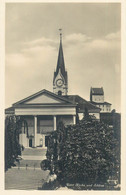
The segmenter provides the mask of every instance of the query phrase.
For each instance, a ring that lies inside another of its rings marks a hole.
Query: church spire
[[[64,58],[62,44],[62,34],[61,30],[63,29],[59,29],[60,33],[60,42],[59,51],[57,64],[56,73],[57,75],[59,71],[59,68],[63,76],[65,76],[65,67]]]
[[[62,29],[59,29],[60,33],[60,42],[62,42]]]
[[[59,29],[60,33],[60,41],[59,50],[57,64],[56,71],[54,72],[53,85],[53,92],[57,94],[60,94],[67,95],[68,86],[67,71],[65,69],[64,57],[63,53],[62,42],[62,29]]]

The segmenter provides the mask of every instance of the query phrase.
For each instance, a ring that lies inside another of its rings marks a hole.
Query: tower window
[[[58,91],[58,95],[62,96],[60,95],[62,95],[62,91]]]

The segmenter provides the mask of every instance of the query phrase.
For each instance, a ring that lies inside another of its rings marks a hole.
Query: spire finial
[[[61,28],[59,29],[60,33],[60,41],[62,41],[62,29]]]

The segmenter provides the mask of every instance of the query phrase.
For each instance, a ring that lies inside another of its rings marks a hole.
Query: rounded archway
[[[62,96],[60,95],[62,95],[62,91],[60,89],[58,92],[58,95]]]

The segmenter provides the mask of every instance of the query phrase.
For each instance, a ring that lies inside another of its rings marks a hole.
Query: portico
[[[20,144],[23,145],[24,145],[24,147],[47,147],[48,137],[52,131],[56,131],[57,129],[58,122],[61,120],[63,121],[64,125],[70,124],[75,124],[76,122],[76,116],[74,115],[54,115],[33,115],[35,116],[29,115],[24,116],[24,117],[27,122],[28,126],[28,132],[24,131],[24,126],[22,126],[22,132],[20,135]]]
[[[65,126],[66,125],[71,124],[75,124],[76,122],[76,104],[74,104],[70,101],[65,98],[64,98],[46,90],[42,90],[42,91],[22,100],[14,104],[13,105],[15,115],[19,115],[24,117],[24,118],[27,123],[28,127],[27,131],[22,125],[22,131],[20,135],[20,144],[24,146],[25,147],[47,147],[48,137],[52,131],[56,131],[58,123],[62,120]]]

